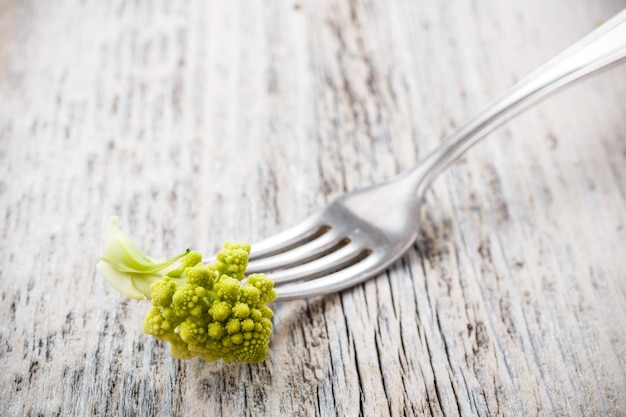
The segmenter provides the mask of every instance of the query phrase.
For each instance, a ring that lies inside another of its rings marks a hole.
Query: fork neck
[[[442,144],[434,150],[416,166],[399,177],[399,180],[406,182],[416,191],[418,196],[423,196],[432,183],[442,171],[459,158],[478,138],[471,142],[469,138],[476,136],[476,130],[475,123],[471,121],[463,127],[445,139]]]
[[[423,196],[432,183],[442,171],[458,159],[473,145],[506,120],[514,115],[513,111],[522,103],[516,102],[511,102],[510,96],[505,95],[493,105],[469,121],[459,129],[445,138],[443,142],[412,169],[401,175],[400,180],[408,182],[419,196]]]

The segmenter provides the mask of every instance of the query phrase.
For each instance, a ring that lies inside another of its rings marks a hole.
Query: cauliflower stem
[[[142,328],[144,332],[170,344],[171,355],[180,359],[190,359],[198,356],[207,361],[216,361],[222,358],[225,362],[256,363],[262,362],[267,355],[272,325],[271,319],[273,312],[267,305],[276,299],[273,281],[263,274],[255,274],[245,277],[250,247],[248,243],[226,242],[211,263],[203,264],[201,253],[188,250],[169,259],[159,260],[146,256],[119,228],[116,218],[112,218],[109,224],[105,254],[97,266],[98,270],[112,286],[127,297],[135,299],[150,299],[152,307],[145,316]]]

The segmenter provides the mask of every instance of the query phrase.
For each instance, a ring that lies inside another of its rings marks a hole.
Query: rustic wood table
[[[0,2],[0,410],[2,416],[216,415],[231,416],[626,415],[626,66],[614,68],[558,94],[491,134],[439,178],[427,195],[420,237],[405,256],[381,276],[340,294],[274,304],[274,328],[268,360],[258,366],[173,360],[166,346],[141,332],[141,321],[150,303],[125,300],[95,272],[108,216],[119,215],[121,225],[151,254],[164,257],[189,246],[211,255],[226,239],[253,241],[293,225],[343,192],[384,180],[412,167],[449,133],[517,80],[624,8],[625,0],[447,1],[156,1],[5,0]]]

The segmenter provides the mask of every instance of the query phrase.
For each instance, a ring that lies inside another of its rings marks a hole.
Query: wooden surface
[[[164,256],[189,246],[210,254],[226,239],[256,240],[292,225],[343,192],[384,180],[412,166],[448,133],[518,79],[625,7],[625,0],[430,1],[156,1],[0,0],[0,414],[4,416],[204,415],[289,416],[626,415],[626,66],[616,68],[563,92],[498,130],[442,175],[428,194],[419,240],[393,268],[365,285],[323,298],[277,304],[269,360],[258,366],[173,360],[164,346],[141,333],[140,324],[148,304],[124,300],[93,269],[103,247],[103,231],[109,215],[120,215],[122,226],[153,256]]]

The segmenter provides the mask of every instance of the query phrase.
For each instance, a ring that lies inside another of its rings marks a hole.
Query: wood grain
[[[119,215],[124,228],[155,257],[190,246],[211,254],[225,239],[255,240],[292,225],[343,192],[384,180],[412,166],[457,126],[517,80],[626,6],[624,0],[529,0],[521,3],[457,0],[446,2],[393,0],[287,1],[24,1],[0,1],[0,414],[8,416],[109,415],[364,416],[626,415],[626,67],[618,67],[559,94],[498,130],[442,175],[428,194],[419,238],[404,258],[381,276],[351,290],[321,298],[277,304],[269,360],[256,366],[174,360],[163,345],[140,332],[146,303],[128,301],[109,288],[93,268],[103,247],[103,230],[109,215]]]

